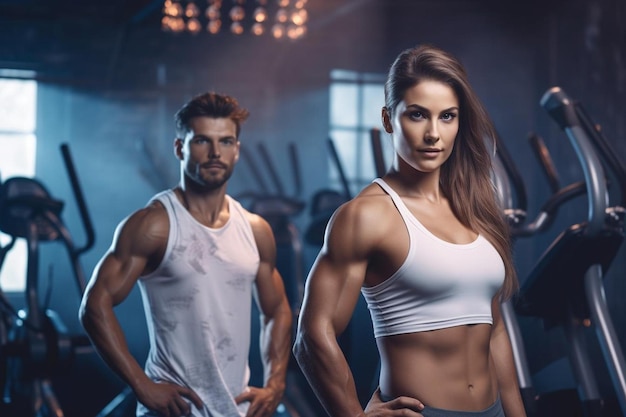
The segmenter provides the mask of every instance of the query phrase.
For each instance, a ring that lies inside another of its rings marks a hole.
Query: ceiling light
[[[267,33],[276,39],[300,39],[307,31],[306,25],[309,18],[306,8],[307,0],[163,0],[161,26],[163,31],[178,33],[185,32],[196,34],[204,30],[209,34],[216,35],[225,30],[236,35],[241,35],[247,31],[254,36],[261,36]]]

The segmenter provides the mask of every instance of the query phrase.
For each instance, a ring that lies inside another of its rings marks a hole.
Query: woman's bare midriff
[[[486,409],[494,403],[497,397],[497,386],[494,369],[489,357],[489,347],[491,324],[474,324],[424,332],[397,335],[378,338],[377,343],[381,358],[380,388],[384,398],[395,398],[399,396],[407,396],[419,399],[427,406],[451,410],[480,411]]]

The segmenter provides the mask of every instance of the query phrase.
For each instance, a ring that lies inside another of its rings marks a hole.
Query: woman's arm
[[[329,223],[325,243],[312,268],[307,279],[304,298],[294,348],[294,354],[305,376],[322,404],[330,416],[353,417],[365,415],[358,398],[352,373],[345,357],[337,341],[337,337],[345,330],[357,303],[367,264],[367,253],[366,246],[357,242],[359,231],[358,222],[354,221],[355,212],[353,204],[338,210]]]
[[[526,415],[521,395],[509,336],[501,316],[500,308],[499,295],[497,295],[492,302],[492,307],[493,323],[490,344],[490,353],[495,367],[499,388],[501,398],[506,417],[525,417]]]

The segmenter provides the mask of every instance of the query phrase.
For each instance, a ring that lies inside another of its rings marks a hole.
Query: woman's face
[[[396,153],[401,159],[416,170],[425,173],[439,170],[441,165],[450,157],[459,128],[459,100],[453,89],[447,84],[432,80],[424,80],[407,90],[402,101],[398,103],[391,118],[387,110],[383,108],[383,123],[386,131],[392,135],[393,146]]]

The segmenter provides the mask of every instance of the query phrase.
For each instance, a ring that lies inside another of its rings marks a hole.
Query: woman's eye
[[[456,114],[454,113],[445,113],[442,115],[442,119],[445,121],[449,121],[453,120],[456,116]]]
[[[409,115],[410,118],[416,120],[421,119],[425,118],[424,117],[423,113],[418,111],[413,111],[415,112],[411,112]]]

